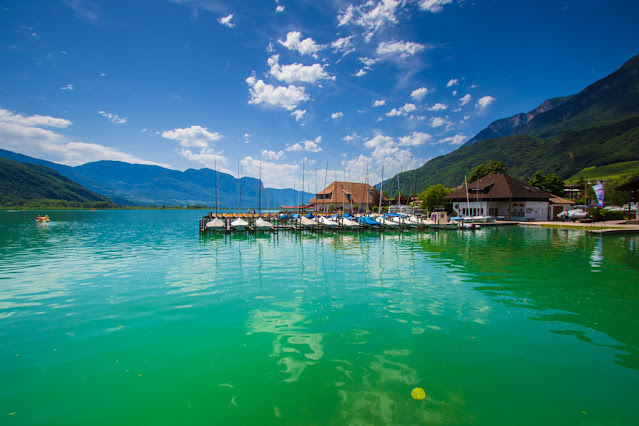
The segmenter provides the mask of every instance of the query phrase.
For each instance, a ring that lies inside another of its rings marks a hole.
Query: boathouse
[[[319,192],[308,203],[315,206],[316,211],[328,212],[331,204],[335,205],[336,209],[341,210],[351,210],[351,206],[357,205],[359,211],[366,211],[378,202],[378,191],[369,184],[352,182],[343,182],[335,181]]]
[[[467,216],[491,216],[502,220],[523,221],[548,221],[550,199],[555,196],[505,174],[501,173],[488,175],[468,184],[459,186],[450,194],[443,198],[452,201],[454,209],[458,215]]]

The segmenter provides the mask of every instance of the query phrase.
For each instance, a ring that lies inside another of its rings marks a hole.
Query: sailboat
[[[340,225],[335,221],[327,217],[323,216],[319,218],[319,222],[323,227],[330,228],[336,228]]]
[[[226,222],[218,218],[218,203],[217,180],[217,176],[216,161],[214,167],[215,193],[216,213],[214,218],[206,223],[206,228],[215,231],[226,231]]]
[[[255,221],[254,225],[256,231],[269,231],[273,229],[273,224],[266,220],[261,217],[261,211],[262,189],[263,191],[261,176],[261,160],[260,165],[259,182],[260,186],[259,191],[259,205],[258,203],[259,217]]]
[[[241,217],[238,217],[231,222],[231,226],[233,230],[240,231],[245,231],[249,223]],[[241,211],[241,198],[242,182],[241,171],[239,163],[239,158],[238,160],[238,169],[239,183],[238,206],[238,215]]]

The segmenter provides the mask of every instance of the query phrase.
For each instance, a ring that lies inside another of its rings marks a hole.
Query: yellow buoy
[[[422,400],[426,397],[424,389],[417,387],[419,388],[414,388],[411,393],[411,395],[414,399],[418,400]]]

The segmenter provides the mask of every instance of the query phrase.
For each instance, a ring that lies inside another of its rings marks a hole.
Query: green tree
[[[558,196],[564,196],[565,184],[562,178],[555,174],[549,174],[544,176],[541,171],[537,171],[533,177],[528,181],[529,185],[539,188],[542,190]]]
[[[472,182],[480,178],[491,174],[500,173],[506,173],[507,167],[505,163],[501,161],[494,160],[490,160],[483,164],[478,165],[473,169],[468,177],[468,182]]]
[[[622,206],[628,203],[629,199],[629,194],[625,191],[616,191],[615,188],[633,179],[633,177],[628,175],[624,175],[614,179],[610,179],[604,182],[604,194],[605,204],[609,205]]]
[[[379,209],[377,205],[374,205],[372,208],[372,212],[374,213],[378,213]]]
[[[334,203],[330,203],[329,206],[329,210],[330,212],[334,212],[336,209],[336,205]]]
[[[422,208],[430,212],[433,210],[434,206],[447,204],[450,202],[446,202],[443,197],[451,193],[452,191],[441,184],[436,184],[438,185],[433,185],[428,188],[420,193],[418,197],[422,202]]]

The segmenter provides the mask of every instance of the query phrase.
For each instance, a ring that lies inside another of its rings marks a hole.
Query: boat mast
[[[468,216],[470,216],[469,198],[468,187],[467,181],[467,177],[465,175],[465,183],[467,199],[467,204]]]
[[[214,164],[214,171],[215,191],[215,204],[216,218],[218,215],[218,198],[217,179],[216,159],[215,157]]]
[[[401,207],[400,209],[401,199],[400,180],[399,175],[402,173],[403,169],[400,169],[400,174],[397,175],[398,189],[398,193],[397,208],[397,212],[395,213],[401,213]]]
[[[238,158],[238,168],[239,184],[238,203],[238,214],[241,214],[241,197],[242,183],[241,172],[240,161]]]
[[[328,163],[328,159],[327,162],[325,172],[325,179],[324,181],[325,189],[326,191],[327,177]],[[328,206],[324,206],[326,207],[326,211],[328,212]],[[330,202],[330,197],[329,200]]]
[[[344,213],[345,203],[345,197],[341,197],[343,198],[342,207],[342,214]],[[343,170],[344,184],[346,179],[345,168],[345,164],[343,164]],[[342,193],[344,192],[343,190]]]
[[[258,210],[259,216],[261,216],[261,211],[262,191],[262,187],[263,187],[261,179],[261,171],[262,161],[260,160],[259,179],[259,185],[260,185],[259,189],[259,193]]]
[[[383,180],[384,172],[384,165],[382,165],[381,176],[381,186],[379,200],[379,212],[381,215],[382,211],[382,207],[383,189],[383,184],[384,178]]]
[[[351,214],[353,210],[353,201],[352,184],[352,176],[350,170],[349,171],[349,178],[350,190],[349,188],[350,194],[351,192],[350,199],[351,203],[350,208]]]

